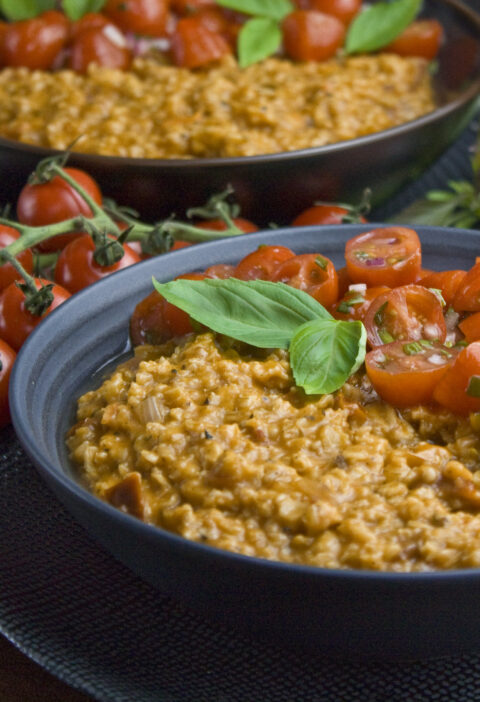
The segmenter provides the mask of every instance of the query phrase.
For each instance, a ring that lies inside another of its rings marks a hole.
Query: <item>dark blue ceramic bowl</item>
[[[372,207],[378,207],[403,186],[416,179],[455,139],[472,118],[480,88],[480,14],[473,9],[475,0],[423,0],[422,16],[439,18],[447,33],[438,60],[434,79],[439,106],[436,110],[420,118],[394,128],[348,141],[296,151],[247,157],[195,159],[152,159],[113,157],[72,152],[69,165],[83,168],[97,178],[105,195],[115,198],[119,203],[136,208],[144,218],[157,221],[175,213],[182,218],[186,208],[201,205],[214,193],[223,191],[228,184],[232,185],[244,216],[267,227],[270,222],[287,226],[297,214],[317,200],[359,202],[365,187],[372,190]],[[0,174],[3,202],[14,202],[27,177],[35,168],[39,160],[58,152],[0,138]]]
[[[281,243],[298,252],[320,251],[342,266],[345,240],[366,229],[355,224],[333,227],[274,230],[200,245],[146,261],[106,278],[78,294],[51,313],[26,342],[19,354],[11,379],[11,405],[14,427],[23,446],[47,483],[76,519],[110,552],[148,582],[204,615],[247,630],[254,635],[344,658],[410,659],[480,651],[480,570],[406,574],[330,570],[279,563],[235,554],[194,543],[143,523],[92,496],[80,485],[68,460],[64,441],[65,433],[74,420],[75,400],[86,388],[95,384],[110,362],[129,351],[128,319],[136,303],[152,290],[151,276],[163,281],[193,269],[200,270],[214,263],[235,262],[262,243]],[[418,229],[423,245],[425,267],[436,269],[471,267],[480,247],[480,233],[427,227]]]

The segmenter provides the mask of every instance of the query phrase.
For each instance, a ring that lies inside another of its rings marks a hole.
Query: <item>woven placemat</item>
[[[44,484],[20,446],[11,427],[0,431],[0,630],[24,652],[63,681],[101,702],[474,702],[480,701],[480,655],[448,658],[404,664],[364,664],[327,660],[311,651],[310,656],[252,640],[234,630],[213,625],[142,581],[97,545],[69,515]],[[469,147],[474,141],[477,125],[472,125],[435,165],[420,180],[405,189],[374,215],[379,222],[432,188],[444,187],[449,180],[471,177]]]

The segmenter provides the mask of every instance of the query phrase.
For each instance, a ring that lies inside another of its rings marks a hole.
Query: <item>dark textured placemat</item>
[[[474,702],[480,702],[480,655],[444,659],[403,664],[363,664],[328,661],[312,652],[308,657],[276,646],[257,643],[231,629],[212,625],[140,580],[93,541],[69,515],[45,486],[22,450],[11,427],[0,431],[0,630],[24,652],[62,680],[102,702]],[[471,177],[469,150],[478,128],[473,124],[427,173],[374,214],[378,222],[396,212],[431,188],[445,187],[448,180]]]

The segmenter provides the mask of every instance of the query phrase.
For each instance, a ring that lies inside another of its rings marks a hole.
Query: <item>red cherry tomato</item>
[[[10,263],[6,263],[0,266],[0,290],[2,290],[15,280],[19,280],[23,278]],[[16,230],[6,225],[0,224],[0,250],[4,248],[15,241],[20,237],[20,233]],[[33,255],[30,249],[27,249],[16,256],[17,259],[28,273],[31,274],[33,270]]]
[[[409,342],[400,341],[377,347],[367,354],[365,360],[367,374],[374,388],[383,400],[396,407],[402,408],[422,404],[428,404],[432,402],[434,389],[456,357],[458,350],[448,348],[438,342],[421,341]]]
[[[9,381],[10,376],[16,356],[16,352],[4,341],[0,338],[0,429],[10,423],[10,413],[8,397]]]
[[[330,307],[338,299],[338,277],[332,261],[321,254],[314,253],[312,254],[303,254],[294,256],[279,264],[274,271],[271,278],[275,282],[280,281],[305,291],[311,295],[321,304],[326,307]]]
[[[428,60],[432,60],[437,54],[441,45],[444,34],[443,28],[440,22],[435,19],[421,19],[413,21],[392,43],[382,49],[388,51],[404,56],[415,56],[422,57]]]
[[[467,343],[471,343],[475,341],[480,341],[480,312],[476,312],[469,315],[458,324],[459,329],[463,334]]]
[[[285,17],[282,24],[283,42],[285,50],[288,56],[297,61],[324,61],[334,56],[339,48],[343,45],[345,34],[345,26],[337,17],[312,10],[295,10]]]
[[[320,204],[311,207],[300,213],[292,222],[292,226],[328,225],[342,224],[346,222],[359,222],[366,223],[365,217],[352,217],[352,212],[345,208],[340,206],[327,204]]]
[[[18,67],[22,66],[35,70],[46,70],[50,69],[67,42],[69,34],[69,21],[63,13],[52,10],[51,9],[34,18],[10,23],[5,32],[3,40],[2,55],[5,65]]]
[[[171,248],[171,250],[178,250],[182,248],[187,247],[192,245],[192,242],[190,242],[179,240],[175,240]]]
[[[203,220],[195,223],[195,226],[202,229],[218,231],[225,231],[228,227],[224,220],[220,219],[212,219],[210,220]],[[232,220],[236,227],[245,233],[252,233],[258,231],[258,226],[249,220],[239,217]]]
[[[216,0],[170,0],[170,8],[176,13],[183,16],[192,14],[206,8],[216,8],[217,6]]]
[[[364,321],[367,312],[371,303],[376,297],[389,291],[391,289],[386,286],[375,286],[360,292],[354,289],[347,290],[341,299],[332,306],[331,311],[332,315],[337,319],[350,320],[357,320]]]
[[[95,244],[88,233],[72,241],[61,251],[56,264],[54,277],[57,283],[73,293],[77,292],[91,284],[117,271],[139,262],[142,258],[127,244],[123,244],[124,254],[122,258],[114,264],[109,266],[103,266],[97,263],[94,258]]]
[[[480,412],[480,398],[478,394],[478,384],[480,380],[480,342],[475,342],[462,349],[452,364],[447,370],[434,389],[433,398],[441,405],[456,414],[466,415],[470,412]]]
[[[393,289],[375,298],[371,303],[365,317],[365,324],[368,340],[371,346],[380,346],[395,341],[424,340],[444,342],[446,337],[446,327],[441,303],[435,294],[422,286],[411,284]]]
[[[41,316],[32,315],[25,307],[25,295],[16,283],[12,283],[0,293],[0,338],[4,339],[14,350],[18,351],[28,336],[39,323],[54,309],[70,297],[70,292],[58,285],[53,285],[52,291],[54,298],[52,303],[45,313]],[[50,285],[51,281],[35,277],[35,285],[39,290],[42,285]]]
[[[447,306],[451,306],[455,297],[457,291],[462,284],[466,276],[466,271],[460,270],[446,270],[448,271],[430,272],[419,279],[418,284],[422,285],[428,288],[436,289],[440,291]]]
[[[458,312],[475,312],[480,311],[480,263],[476,263],[468,272],[460,284],[455,294],[453,301],[453,307]]]
[[[326,14],[335,16],[347,26],[352,20],[358,13],[362,5],[362,0],[308,0],[308,6],[302,9],[312,9]]]
[[[124,35],[114,24],[108,23],[101,27],[94,27],[81,31],[72,42],[68,63],[69,67],[79,73],[86,73],[90,64],[123,70],[129,69],[132,59],[132,52],[128,47]]]
[[[132,32],[136,34],[158,37],[165,36],[168,14],[169,0],[108,0],[102,10],[117,26],[125,32]]]
[[[42,226],[62,221],[80,214],[90,218],[93,214],[89,206],[83,199],[68,183],[56,175],[50,182],[25,185],[21,191],[17,203],[17,216],[19,221],[30,226]],[[99,187],[94,179],[82,170],[74,168],[63,169],[88,193],[97,204],[102,205],[102,196]],[[50,238],[37,246],[38,250],[46,252],[59,250],[79,234],[73,233]]]
[[[365,283],[369,286],[385,285],[391,287],[395,287],[415,282],[421,268],[421,245],[417,234],[413,229],[396,226],[372,230],[354,237],[347,242],[345,249],[345,256],[348,274],[351,280],[356,283]]]
[[[71,39],[76,39],[79,34],[86,30],[93,29],[98,29],[112,23],[103,13],[88,12],[78,20],[72,22],[70,34]]]
[[[278,265],[291,258],[295,255],[293,251],[287,247],[281,246],[271,246],[263,245],[243,258],[237,265],[234,270],[233,277],[245,280],[261,279],[266,280],[270,280]]]
[[[194,15],[179,20],[171,37],[171,52],[173,62],[178,66],[190,68],[195,68],[218,60],[232,51],[231,46],[223,35],[206,27],[200,18]]]

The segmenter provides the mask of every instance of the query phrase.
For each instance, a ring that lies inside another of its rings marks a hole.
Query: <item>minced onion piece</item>
[[[439,366],[444,364],[445,362],[445,357],[440,354],[436,353],[432,353],[427,359],[429,363]]]
[[[451,307],[449,307],[444,316],[446,326],[448,331],[453,331],[457,327],[460,317],[460,315]]]
[[[364,283],[359,283],[357,284],[353,284],[349,285],[348,290],[351,291],[357,292],[364,295],[367,289],[367,285]]]

